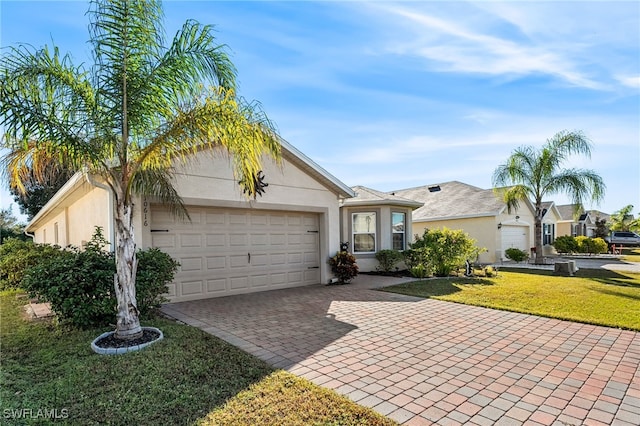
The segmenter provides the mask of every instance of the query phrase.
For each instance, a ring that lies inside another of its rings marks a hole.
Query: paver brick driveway
[[[164,305],[163,311],[181,321],[201,328],[271,363],[345,395],[354,400],[402,423],[413,424],[501,424],[640,425],[640,333],[562,321],[426,299],[421,299],[372,290],[376,286],[393,284],[394,280],[361,275],[353,284],[342,286],[315,286]]]

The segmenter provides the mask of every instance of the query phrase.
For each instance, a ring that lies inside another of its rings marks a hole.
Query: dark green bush
[[[329,259],[329,263],[332,269],[333,274],[343,283],[348,283],[358,275],[359,270],[354,256],[346,251],[338,251],[334,256]]]
[[[465,264],[466,260],[475,260],[483,249],[477,247],[475,240],[462,230],[452,230],[445,227],[441,229],[424,230],[422,237],[416,237],[416,242],[411,245],[411,249],[424,249],[426,252],[426,257],[432,267],[434,275],[439,276],[448,276],[452,271]]]
[[[99,228],[83,251],[73,247],[66,250],[58,249],[56,255],[42,261],[28,270],[23,281],[24,287],[33,296],[38,296],[45,301],[50,302],[53,310],[61,321],[83,328],[106,325],[115,322],[117,304],[114,289],[115,259],[113,253],[102,250],[106,243]],[[178,265],[171,257],[157,249],[148,249],[137,253],[139,260],[136,285],[136,297],[141,317],[146,317],[165,300],[163,294],[167,292],[167,283],[172,280]]]
[[[402,252],[404,262],[412,276],[416,278],[425,278],[431,275],[431,267],[428,256],[428,251],[423,248],[417,248],[413,249],[409,249]]]
[[[25,271],[38,263],[42,260],[54,256],[60,251],[60,247],[41,244],[35,244],[31,241],[26,241],[11,238],[4,241],[0,248],[0,290],[19,288],[21,286]]]
[[[53,310],[61,321],[80,327],[89,327],[105,325],[114,322],[116,307],[115,297],[113,293],[113,279],[115,271],[114,254],[88,247],[84,252],[74,248],[60,250],[56,256],[43,260],[26,272],[23,283],[25,288],[30,294],[50,303]]]
[[[142,317],[150,316],[161,304],[169,300],[163,295],[167,292],[167,284],[172,281],[179,264],[167,254],[156,248],[150,248],[150,249],[138,251],[137,255],[138,261],[138,268],[136,280],[136,296],[138,308]]]
[[[393,250],[386,249],[376,252],[375,256],[379,263],[378,269],[383,272],[388,273],[392,271],[397,263],[402,259],[402,255],[399,251]]]
[[[578,244],[574,236],[558,236],[553,243],[554,247],[558,253],[574,253],[578,252]]]
[[[507,258],[512,260],[516,262],[520,262],[524,260],[528,259],[529,255],[524,251],[520,249],[512,247],[505,250],[505,255]]]

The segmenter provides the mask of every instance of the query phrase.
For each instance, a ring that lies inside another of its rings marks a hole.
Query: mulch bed
[[[119,339],[115,337],[115,332],[107,336],[102,338],[95,342],[95,345],[99,347],[104,349],[111,348],[120,348],[131,347],[139,345],[153,341],[159,338],[160,334],[156,330],[143,329],[143,335],[136,339],[129,340]]]

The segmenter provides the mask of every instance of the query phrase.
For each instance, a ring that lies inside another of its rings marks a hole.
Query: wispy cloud
[[[553,17],[553,7],[538,8],[532,19],[527,14],[529,8],[521,3],[509,5],[493,2],[479,3],[482,8],[467,6],[463,13],[440,3],[429,3],[373,4],[369,9],[384,15],[380,21],[392,26],[397,30],[384,45],[384,52],[399,55],[424,58],[427,69],[443,72],[466,73],[510,78],[533,75],[545,75],[571,86],[597,90],[612,90],[617,81],[610,76],[602,77],[602,67],[610,66],[603,63],[602,52],[598,48],[602,43],[601,24],[591,28],[573,28],[572,38],[567,38],[562,29],[556,29],[557,20],[570,18],[564,12],[561,18]],[[580,8],[576,8],[575,16],[565,26],[576,27],[572,22],[581,18]],[[546,25],[540,11],[550,13]],[[617,33],[610,37],[607,33],[606,40],[619,37]],[[595,38],[590,32],[598,33]]]

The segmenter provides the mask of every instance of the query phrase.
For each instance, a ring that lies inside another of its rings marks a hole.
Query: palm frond
[[[131,181],[131,187],[129,191],[141,196],[151,198],[153,201],[157,201],[166,206],[170,209],[171,213],[179,217],[190,219],[188,212],[181,198],[178,194],[174,186],[173,169],[162,168],[160,169],[148,169],[139,171]]]

